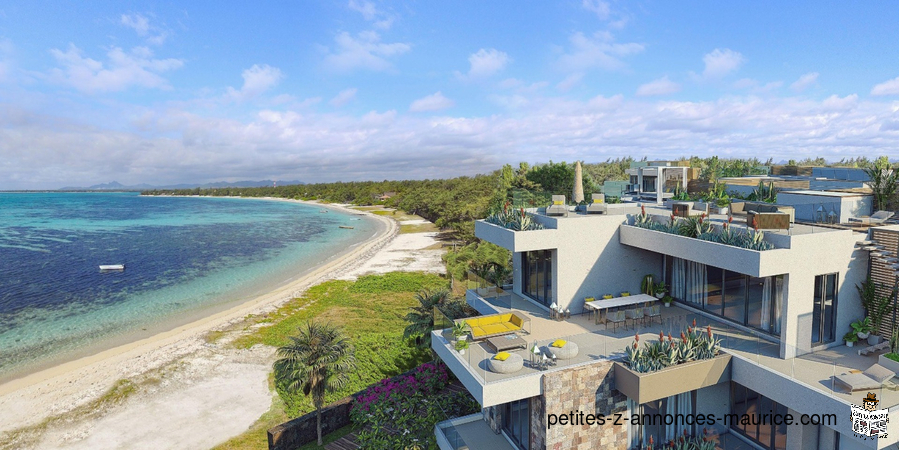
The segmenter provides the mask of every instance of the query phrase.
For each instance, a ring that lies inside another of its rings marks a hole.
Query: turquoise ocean
[[[380,230],[381,222],[356,214],[290,202],[249,199],[213,198],[146,197],[133,193],[0,193],[0,381],[172,328],[228,308],[283,285],[372,237]],[[125,271],[100,272],[100,264],[125,264]]]

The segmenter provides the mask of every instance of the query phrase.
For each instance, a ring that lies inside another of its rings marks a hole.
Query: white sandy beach
[[[233,334],[210,344],[204,338],[210,331],[223,330],[247,317],[273,310],[311,286],[326,280],[399,270],[442,272],[441,250],[425,249],[436,243],[435,233],[398,234],[398,222],[376,215],[368,215],[385,223],[384,231],[346,254],[271,292],[231,309],[154,336],[32,374],[0,385],[0,433],[40,423],[47,418],[73,411],[98,399],[119,380],[128,378],[142,384],[138,391],[118,405],[69,421],[55,421],[40,429],[40,434],[24,441],[0,442],[0,448],[151,448],[155,449],[208,448],[243,432],[270,407],[273,393],[268,389],[268,377],[275,350],[261,345],[248,350],[237,350],[227,345]],[[339,209],[342,205],[315,205]]]

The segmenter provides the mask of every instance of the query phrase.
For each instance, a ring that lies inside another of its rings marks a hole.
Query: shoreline
[[[0,433],[36,423],[46,417],[73,409],[98,397],[108,390],[117,380],[142,374],[163,366],[197,350],[204,345],[203,337],[208,333],[243,321],[248,315],[264,313],[297,296],[310,287],[364,262],[393,239],[399,230],[399,224],[391,219],[338,205],[279,198],[250,198],[245,199],[294,202],[319,207],[324,207],[355,215],[364,215],[381,223],[378,232],[343,252],[286,280],[272,289],[220,311],[155,334],[14,378],[0,384]],[[47,398],[46,405],[22,405],[38,398]],[[32,414],[23,413],[30,409]]]

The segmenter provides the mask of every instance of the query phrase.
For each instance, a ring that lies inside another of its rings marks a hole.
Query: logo
[[[853,432],[859,437],[866,439],[878,437],[887,438],[888,410],[884,409],[876,409],[879,402],[874,393],[869,392],[866,397],[862,400],[862,406],[851,405],[851,422]]]

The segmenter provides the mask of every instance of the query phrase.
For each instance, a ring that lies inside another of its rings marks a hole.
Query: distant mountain
[[[63,191],[137,191],[157,189],[173,189],[216,188],[260,187],[271,186],[276,182],[273,180],[263,180],[259,181],[245,180],[246,181],[226,182],[217,182],[201,184],[192,184],[186,183],[171,185],[152,185],[148,184],[124,185],[115,181],[108,183],[94,185],[87,187],[64,187],[57,190]],[[278,180],[277,185],[291,185],[306,184],[300,181],[284,181]]]

